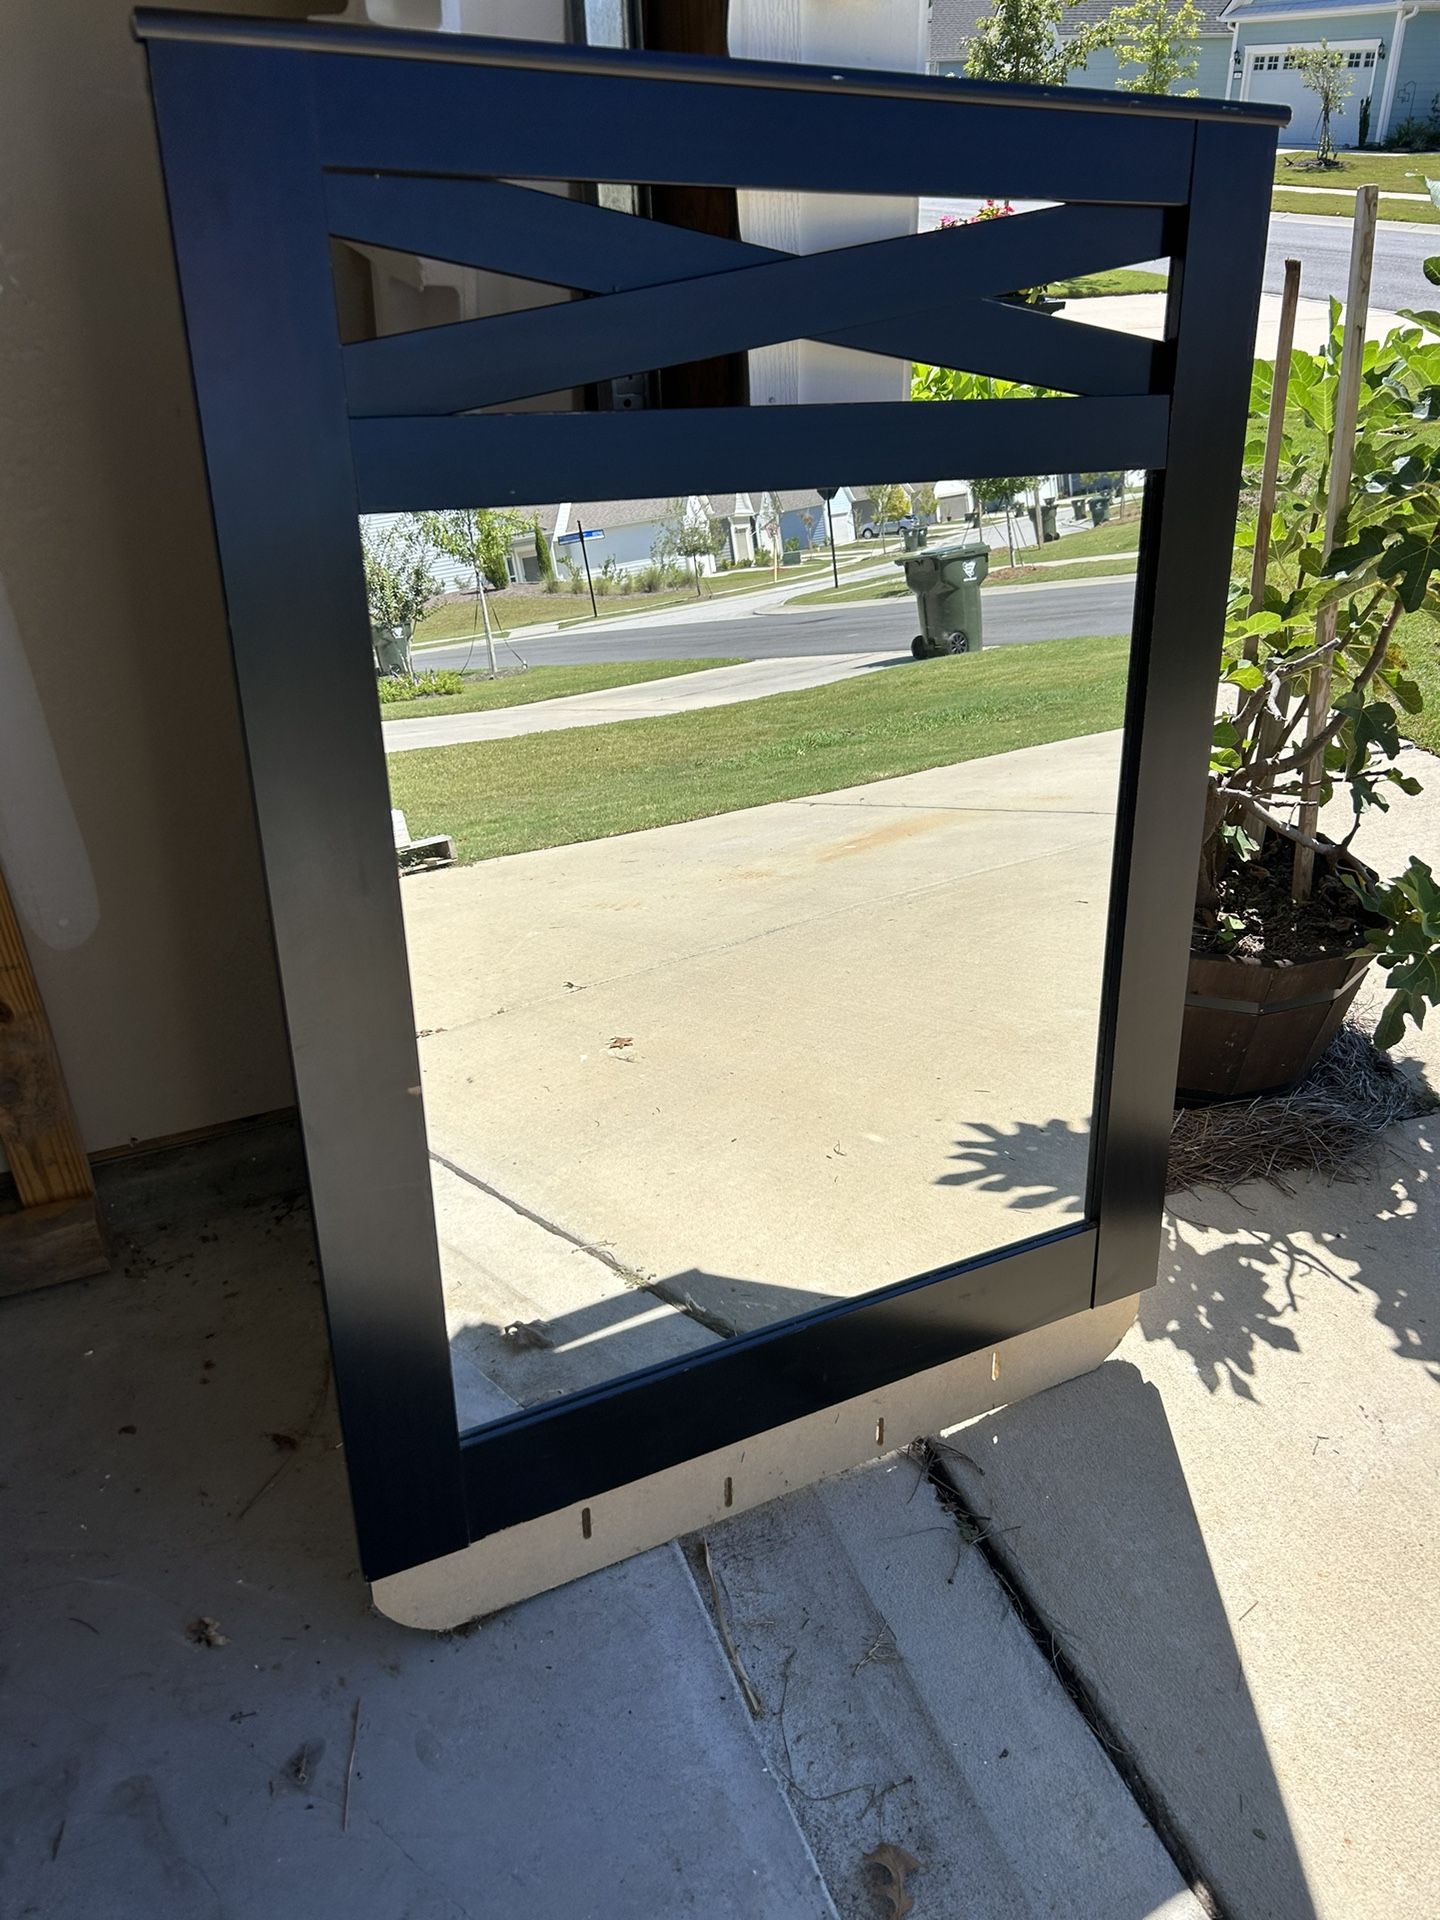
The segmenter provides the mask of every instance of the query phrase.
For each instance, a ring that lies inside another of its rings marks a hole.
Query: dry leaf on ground
[[[220,1629],[219,1622],[212,1617],[200,1616],[190,1622],[186,1629],[186,1636],[194,1645],[212,1648],[217,1648],[228,1644],[228,1638]]]
[[[887,1841],[863,1856],[864,1864],[875,1871],[882,1896],[886,1902],[886,1920],[901,1920],[912,1911],[915,1902],[906,1889],[907,1876],[919,1870],[920,1862],[907,1850]]]

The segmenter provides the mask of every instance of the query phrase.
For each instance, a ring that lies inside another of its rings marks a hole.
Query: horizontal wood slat
[[[1054,207],[958,230],[929,232],[636,288],[618,294],[363,341],[343,349],[348,402],[353,417],[458,413],[634,372],[798,338],[844,339],[845,344],[906,359],[926,358],[912,339],[908,317],[917,311],[936,315],[931,329],[955,343],[941,364],[964,364],[971,337],[984,358],[1003,358],[1009,375],[1075,391],[1145,392],[1150,384],[1151,346],[1120,334],[1094,339],[1095,333],[994,300],[1014,289],[1155,255],[1164,223],[1158,208]],[[1045,376],[1026,368],[1026,346],[1044,343]],[[1024,323],[1027,318],[1055,331],[1051,337]]]
[[[1006,87],[991,105],[952,83],[941,98],[891,97],[863,90],[892,75],[852,75],[855,86],[809,92],[796,85],[818,77],[805,69],[777,69],[775,84],[735,85],[719,63],[715,80],[644,77],[632,55],[629,72],[529,71],[442,64],[443,37],[433,37],[437,59],[390,62],[337,52],[302,56],[314,68],[320,157],[327,168],[465,177],[664,183],[821,192],[1063,200],[1081,178],[1089,202],[1185,205],[1189,192],[1195,123],[1184,115],[1189,102],[1165,101],[1163,118],[1120,112],[1115,97],[1057,90],[1048,98]]]
[[[875,403],[583,414],[513,414],[354,421],[351,431],[360,512],[396,511],[420,507],[529,505],[546,499],[634,497],[814,485],[816,476],[870,469],[936,477],[977,478],[1022,472],[1164,467],[1169,403],[1159,395],[1115,399],[998,400],[951,404]]]

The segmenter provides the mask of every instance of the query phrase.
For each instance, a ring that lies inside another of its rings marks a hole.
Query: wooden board
[[[0,1142],[20,1203],[18,1211],[0,1215],[0,1292],[14,1292],[98,1273],[108,1267],[89,1163],[82,1149],[47,1017],[4,878],[0,874]]]

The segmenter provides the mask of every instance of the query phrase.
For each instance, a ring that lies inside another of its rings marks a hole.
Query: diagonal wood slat
[[[455,412],[496,405],[629,372],[802,337],[831,339],[902,358],[932,358],[955,365],[966,316],[992,341],[1028,330],[1010,325],[1011,306],[981,315],[981,302],[1019,287],[1152,256],[1163,243],[1164,216],[1158,209],[1063,206],[961,229],[906,236],[808,256],[793,256],[598,298],[361,342],[345,349],[347,393],[353,417]],[[1075,390],[1143,392],[1149,387],[1151,353],[1116,338],[1095,367],[1083,339],[1063,340],[1056,365],[1073,369]],[[904,322],[915,311],[931,312],[944,301],[956,349],[927,356],[915,351]],[[1046,379],[1023,366],[1023,354],[1011,362],[1011,378]]]
[[[784,252],[688,229],[497,180],[461,180],[332,173],[324,177],[329,231],[339,237],[591,293],[609,293],[789,258]]]
[[[851,471],[859,449],[874,469],[978,478],[1018,472],[1162,467],[1165,463],[1169,402],[1160,395],[1128,398],[976,401],[953,407],[890,403],[840,403],[741,409],[660,409],[628,413],[517,414],[373,419],[351,423],[359,511],[376,512],[449,505],[526,506],[562,494],[581,499],[751,489],[810,485],[815,473]]]

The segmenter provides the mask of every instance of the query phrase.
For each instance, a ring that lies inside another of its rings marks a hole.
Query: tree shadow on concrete
[[[1090,1145],[1090,1127],[1054,1118],[1044,1122],[1019,1121],[1009,1126],[987,1122],[968,1122],[966,1135],[957,1138],[953,1171],[939,1176],[936,1185],[967,1186],[995,1195],[1009,1194],[1007,1206],[1020,1210],[1048,1208],[1061,1204],[1078,1215],[1083,1210]]]
[[[1255,1398],[1253,1380],[1262,1349],[1299,1352],[1303,1344],[1305,1299],[1317,1288],[1338,1287],[1366,1299],[1375,1318],[1389,1333],[1393,1353],[1440,1382],[1440,1130],[1432,1115],[1390,1129],[1371,1164],[1350,1180],[1333,1181],[1314,1175],[1290,1177],[1289,1192],[1257,1181],[1227,1194],[1205,1189],[1171,1196],[1157,1287],[1142,1297],[1138,1324],[1147,1340],[1167,1342],[1188,1354],[1211,1392],[1225,1385],[1243,1398]]]
[[[1113,1760],[1140,1793],[1194,1880],[1212,1892],[1222,1912],[1275,1920],[1315,1920],[1316,1908],[1279,1783],[1159,1393],[1128,1363],[1112,1360],[1088,1374],[996,1413],[941,1456],[966,1504],[985,1521],[990,1555],[1054,1645]]]
[[[1285,1187],[1253,1181],[1230,1192],[1197,1188],[1169,1196],[1156,1285],[1137,1274],[1142,1297],[1138,1323],[1147,1340],[1167,1342],[1188,1354],[1211,1392],[1226,1384],[1241,1397],[1254,1398],[1253,1379],[1262,1350],[1301,1351],[1304,1297],[1315,1286],[1335,1286],[1368,1298],[1376,1320],[1389,1331],[1396,1357],[1420,1365],[1440,1385],[1440,1221],[1440,1124],[1433,1114],[1391,1128],[1349,1180],[1287,1174]],[[1022,1211],[1063,1205],[1079,1214],[1084,1205],[1089,1128],[1056,1118],[1043,1123],[970,1123],[956,1142],[953,1170],[938,1177],[938,1184],[975,1187]]]

